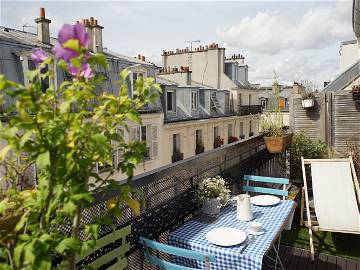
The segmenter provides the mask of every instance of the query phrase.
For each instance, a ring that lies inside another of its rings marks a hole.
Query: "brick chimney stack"
[[[45,13],[45,8],[40,8],[40,17],[35,19],[35,21],[37,24],[37,32],[38,40],[43,43],[48,44],[50,44],[50,34],[49,25],[51,22],[51,20],[47,19]]]
[[[93,38],[93,51],[96,52],[102,52],[103,50],[102,32],[103,26],[98,25],[98,20],[97,20],[92,17],[91,16],[90,22],[92,22]]]

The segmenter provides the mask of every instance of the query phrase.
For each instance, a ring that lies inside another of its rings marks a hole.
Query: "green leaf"
[[[65,203],[63,207],[64,212],[71,215],[72,214],[73,214],[76,209],[76,207],[77,207],[75,203],[71,201],[70,201],[66,203]]]
[[[25,244],[26,243],[23,243],[19,244],[15,247],[14,252],[14,260],[15,264],[19,266],[20,264],[21,259],[23,252]]]
[[[68,40],[61,45],[65,48],[68,48],[77,52],[79,52],[80,48],[80,43],[78,39],[70,39]]]
[[[98,53],[92,55],[88,62],[90,63],[88,64],[99,65],[100,65],[105,68],[108,68],[108,63],[106,58],[104,54]]]
[[[67,251],[71,250],[72,252],[77,251],[80,249],[79,244],[81,243],[80,240],[70,237],[71,238],[66,238],[61,241],[56,247],[55,250],[60,253],[62,254],[63,253],[66,251]]]
[[[136,113],[138,112],[129,112],[125,114],[125,117],[132,121],[136,123],[141,123],[141,120],[138,114]]]
[[[11,151],[12,146],[10,145],[6,145],[0,152],[0,160],[4,160],[6,156],[9,151],[10,149]]]
[[[0,215],[1,215],[6,211],[9,206],[8,198],[6,198],[1,201],[0,202]]]
[[[49,151],[46,151],[46,152],[39,154],[36,160],[36,164],[40,167],[38,168],[44,168],[50,164],[50,155]]]
[[[25,144],[30,138],[32,134],[32,131],[27,131],[21,138],[20,143],[20,147],[23,147]]]
[[[123,80],[124,82],[129,75],[130,73],[130,70],[126,69],[125,69],[120,72],[120,76]]]

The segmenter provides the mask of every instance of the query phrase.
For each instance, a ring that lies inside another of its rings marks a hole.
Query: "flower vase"
[[[221,202],[220,199],[216,198],[205,198],[203,202],[202,209],[202,213],[206,215],[216,215],[220,213],[221,206]]]

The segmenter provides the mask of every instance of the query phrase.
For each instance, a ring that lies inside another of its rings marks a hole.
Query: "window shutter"
[[[130,139],[129,137],[130,142],[139,140],[139,127],[131,127],[130,130]]]
[[[151,139],[152,143],[151,147],[152,153],[152,158],[157,158],[158,154],[158,139],[157,126],[151,126]]]

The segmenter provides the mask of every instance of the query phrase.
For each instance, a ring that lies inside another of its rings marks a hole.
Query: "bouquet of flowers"
[[[197,196],[200,201],[204,201],[206,199],[216,198],[216,199],[220,200],[221,204],[225,205],[229,197],[230,191],[230,190],[226,184],[225,180],[221,177],[220,176],[216,176],[216,177],[204,179],[199,185],[198,189]]]

